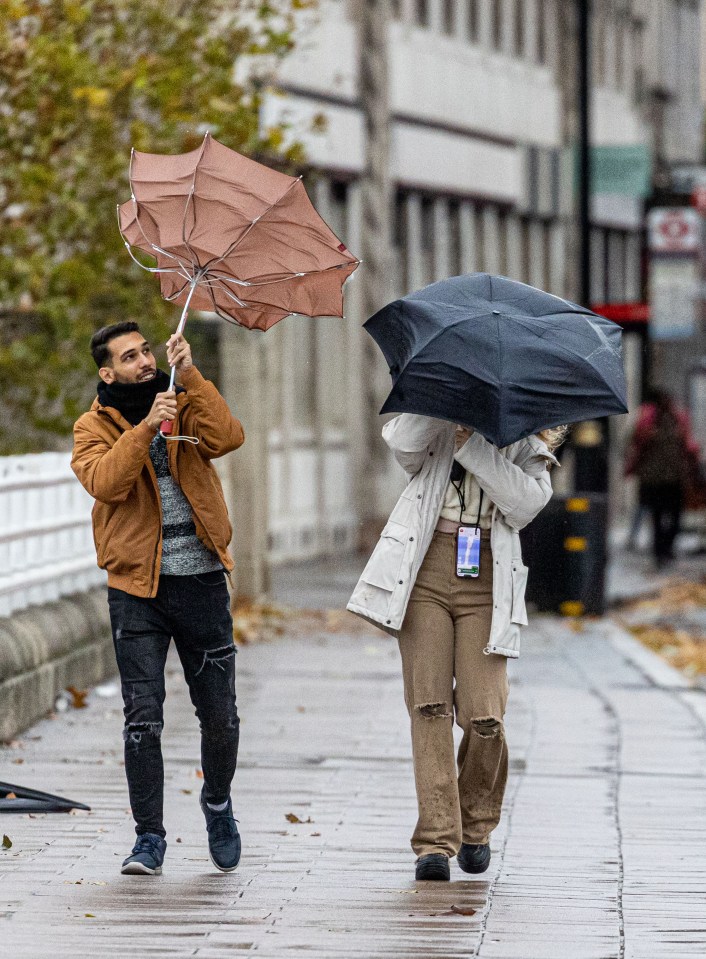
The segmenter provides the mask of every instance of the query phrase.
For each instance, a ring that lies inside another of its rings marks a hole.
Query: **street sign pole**
[[[578,112],[579,116],[578,133],[579,195],[578,199],[579,229],[579,244],[580,302],[587,307],[591,301],[591,257],[590,253],[591,215],[591,148],[590,133],[591,111],[590,44],[590,0],[577,0],[578,8],[578,68],[579,72],[578,93]]]

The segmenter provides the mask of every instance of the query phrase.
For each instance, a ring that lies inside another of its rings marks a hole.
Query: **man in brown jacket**
[[[108,571],[108,595],[114,643],[124,702],[125,768],[138,841],[122,866],[122,873],[160,874],[166,848],[163,814],[164,771],[161,749],[166,656],[173,637],[201,728],[201,757],[204,779],[200,802],[206,819],[210,859],[221,872],[236,869],[242,846],[231,804],[230,789],[237,761],[239,722],[235,698],[235,653],[226,577],[234,565],[228,550],[232,532],[220,483],[211,460],[238,448],[245,441],[242,428],[213,384],[203,378],[192,362],[190,346],[183,336],[172,335],[167,345],[167,360],[175,366],[182,385],[170,392],[168,376],[157,368],[155,357],[135,322],[122,322],[99,330],[91,339],[91,351],[99,370],[98,395],[91,408],[75,423],[72,466],[81,483],[94,498],[93,525],[98,565]],[[161,422],[172,421],[175,440],[166,440],[160,433]]]

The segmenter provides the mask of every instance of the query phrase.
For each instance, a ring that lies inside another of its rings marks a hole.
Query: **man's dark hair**
[[[129,333],[136,332],[140,332],[138,324],[133,321],[125,321],[113,324],[100,328],[92,337],[90,343],[90,348],[94,361],[99,369],[110,364],[112,358],[108,345],[111,340],[119,336]]]

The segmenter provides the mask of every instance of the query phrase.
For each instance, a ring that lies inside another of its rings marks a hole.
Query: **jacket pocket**
[[[361,576],[362,580],[369,584],[391,592],[397,585],[408,539],[408,528],[400,523],[389,521],[383,530],[380,539]]]
[[[528,575],[528,568],[519,562],[513,560],[512,567],[512,599],[511,622],[520,625],[528,625],[528,620],[525,602],[525,593]]]

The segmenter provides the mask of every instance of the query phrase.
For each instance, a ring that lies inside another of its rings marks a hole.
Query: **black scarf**
[[[98,382],[97,393],[101,405],[114,408],[129,422],[134,426],[146,417],[152,406],[157,393],[164,392],[169,389],[169,376],[164,372],[158,369],[154,378],[141,383],[117,383],[107,384],[102,381]],[[177,386],[177,392],[182,391]]]

